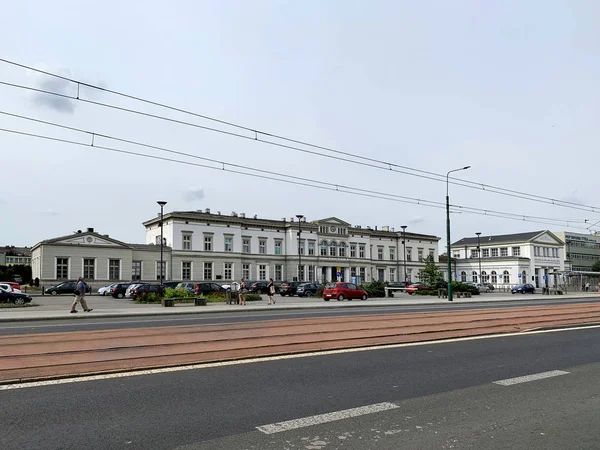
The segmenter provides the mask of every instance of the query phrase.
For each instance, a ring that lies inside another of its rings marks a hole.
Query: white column
[[[331,266],[327,266],[329,267],[326,267],[326,278],[328,278],[324,281],[330,282],[333,281],[332,276],[332,270]]]

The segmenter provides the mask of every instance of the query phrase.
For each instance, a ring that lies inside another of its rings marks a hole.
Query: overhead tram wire
[[[224,170],[226,165],[238,169],[249,170],[260,174],[273,175],[270,171],[240,165],[221,160],[217,160],[175,150],[104,134],[25,116],[11,113],[0,110],[0,114],[20,119],[81,133],[95,137],[104,138],[116,141],[148,148],[177,155],[198,159],[220,165],[217,169]],[[433,206],[443,208],[445,204],[441,202],[409,197],[393,194],[316,180],[285,174],[281,174],[281,176],[301,181],[303,183],[316,183],[337,190],[342,189],[349,193],[363,193],[378,196],[375,198],[390,198],[396,200],[404,200],[408,203],[427,206]],[[545,222],[537,222],[551,225],[564,225],[570,227],[569,223],[578,223],[578,220],[561,219],[517,214],[457,205],[450,205],[459,212],[511,219],[531,221],[536,218]],[[92,138],[91,146],[98,147]],[[24,133],[30,136],[31,133]],[[4,129],[3,131],[12,131]]]
[[[75,84],[166,109],[200,118],[254,133],[254,137],[247,136],[164,117],[118,107],[111,105],[79,98],[56,93],[4,82],[0,83],[9,86],[33,90],[52,95],[57,95],[101,106],[111,107],[133,113],[143,114],[151,117],[197,127],[237,137],[263,142],[269,144],[324,157],[341,158],[307,150],[262,139],[258,139],[258,134],[265,136],[329,152],[379,164],[382,166],[362,163],[363,165],[380,169],[387,170],[437,181],[445,181],[445,175],[362,156],[318,145],[272,133],[261,131],[256,129],[176,107],[84,82],[5,59],[0,58],[1,62],[67,81]],[[451,183],[465,187],[552,205],[593,212],[600,212],[600,207],[547,197],[457,178],[450,177]],[[409,170],[418,174],[398,170],[392,168],[399,168]],[[360,162],[343,159],[344,161],[359,164]]]

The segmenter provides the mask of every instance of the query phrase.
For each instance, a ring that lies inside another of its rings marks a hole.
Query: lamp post
[[[447,190],[446,199],[446,214],[447,218],[446,222],[447,234],[447,251],[448,267],[447,265],[448,273],[448,291],[447,293],[448,297],[448,301],[453,301],[452,290],[452,278],[451,257],[451,253],[450,246],[451,248],[450,217],[449,190],[449,174],[455,172],[465,170],[470,168],[470,166],[466,166],[461,168],[451,170],[447,172],[446,181]]]
[[[298,281],[301,282],[301,273],[302,269],[301,254],[301,221],[304,217],[305,216],[299,214],[295,216],[298,218],[299,229],[298,234]]]
[[[160,276],[159,274],[160,280],[160,284],[164,283],[163,282],[163,272],[164,268],[163,264],[163,245],[164,241],[163,236],[163,210],[164,206],[168,203],[165,201],[157,201],[161,208],[160,219],[161,236],[160,239]]]
[[[477,245],[479,264],[479,277],[480,283],[483,283],[481,265],[481,255],[480,242],[480,238],[481,232],[477,232],[475,233],[477,236]]]
[[[405,287],[407,287],[406,285],[407,279],[406,260],[406,244],[405,231],[407,227],[408,226],[401,226],[401,227],[403,231],[403,256],[404,254],[403,261],[404,279]]]

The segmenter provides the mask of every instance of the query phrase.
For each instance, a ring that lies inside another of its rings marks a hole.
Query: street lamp
[[[405,287],[407,287],[406,285],[407,279],[406,260],[406,244],[405,231],[407,227],[408,226],[401,226],[401,227],[403,231],[403,252],[404,256],[403,261],[404,261],[403,265],[404,275],[404,279]]]
[[[446,212],[447,218],[446,222],[447,232],[447,241],[448,277],[448,301],[453,301],[452,290],[452,277],[451,258],[451,254],[450,219],[449,189],[449,174],[455,172],[465,170],[470,168],[470,166],[466,166],[461,168],[448,171],[446,178],[447,191],[446,200]]]
[[[160,241],[160,284],[164,283],[163,282],[163,272],[164,268],[163,257],[163,211],[164,206],[168,203],[165,201],[157,201],[161,208],[160,219],[161,236]]]
[[[477,236],[477,245],[479,264],[479,280],[482,285],[483,283],[481,266],[481,255],[480,242],[480,238],[481,232],[477,232],[475,233]]]
[[[298,256],[299,260],[298,267],[298,280],[299,282],[303,281],[301,278],[302,265],[301,260],[301,221],[304,217],[303,215],[299,214],[295,216],[298,218],[299,229],[298,234]]]

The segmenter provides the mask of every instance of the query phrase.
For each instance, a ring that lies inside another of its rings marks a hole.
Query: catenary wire
[[[220,168],[203,164],[198,164],[136,152],[132,152],[112,147],[100,146],[92,139],[91,143],[85,143],[36,134],[6,129],[0,129],[0,131],[40,138],[66,143],[92,147],[122,153],[175,162],[251,176],[271,180],[353,194],[411,204],[433,207],[441,209],[445,209],[445,203],[403,196],[330,183],[282,174],[286,179],[273,177],[271,172],[264,170],[246,167],[219,160],[201,157],[160,147],[71,127],[0,111],[0,113],[83,133],[96,137],[100,137],[149,148],[178,155],[187,156],[219,164]],[[485,210],[457,205],[451,205],[452,212],[457,213],[462,212],[473,214],[551,225],[564,225],[570,228],[581,228],[570,225],[578,221],[572,220],[548,218],[515,214],[489,210]],[[247,169],[261,174],[252,174],[245,172]],[[226,165],[235,167],[236,170],[227,169]],[[292,178],[297,181],[292,181],[287,178]],[[238,170],[243,167],[245,171]]]
[[[32,67],[9,60],[0,58],[0,62],[16,66],[83,86],[115,95],[189,115],[255,133],[255,138],[206,127],[199,127],[212,131],[223,132],[229,135],[255,140],[291,149],[315,154],[326,157],[331,155],[324,155],[318,152],[311,152],[291,146],[287,146],[262,139],[258,139],[258,134],[334,153],[380,164],[387,167],[376,166],[380,169],[390,170],[394,167],[410,170],[417,173],[430,175],[438,178],[432,178],[423,176],[421,177],[438,181],[445,181],[445,175],[414,168],[346,152],[267,132],[190,111],[106,88]],[[508,195],[532,201],[536,201],[557,206],[568,207],[578,206],[588,208],[583,210],[594,212],[600,208],[579,203],[542,196],[476,182],[453,177],[449,177],[454,184],[504,195]],[[397,172],[414,176],[420,175],[393,170]],[[110,106],[102,103],[87,101],[102,106]],[[174,120],[158,116],[153,117],[168,120]],[[73,99],[83,101],[78,97],[68,97]],[[198,124],[178,122],[194,126]],[[11,85],[15,87],[28,88],[24,86]],[[57,94],[51,92],[38,90],[50,94]],[[2,82],[2,84],[10,85],[12,84]],[[353,161],[344,160],[348,163]]]

